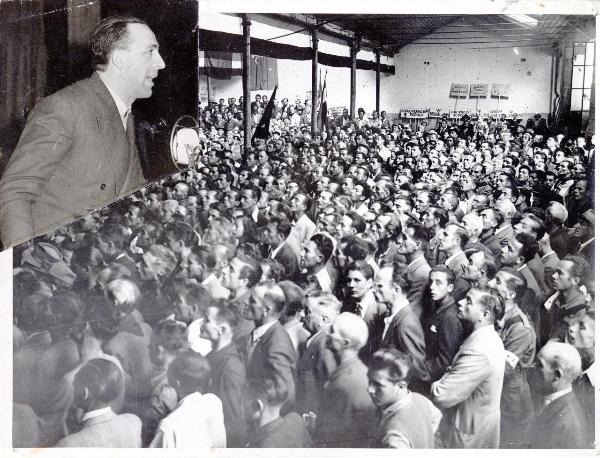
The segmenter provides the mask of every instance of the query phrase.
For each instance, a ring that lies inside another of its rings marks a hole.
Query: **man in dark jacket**
[[[543,404],[541,410],[535,419],[530,435],[530,448],[579,448],[592,447],[592,444],[585,444],[585,437],[586,429],[584,412],[572,388],[572,382],[581,374],[581,358],[576,348],[570,345],[560,342],[550,341],[540,351],[536,359],[533,384],[544,396]]]
[[[246,430],[246,423],[244,417],[242,397],[243,389],[246,379],[246,368],[237,346],[233,339],[239,317],[235,308],[223,306],[210,306],[207,310],[205,323],[201,331],[201,337],[211,340],[212,350],[207,356],[211,369],[211,377],[210,392],[214,393],[222,401],[227,443],[228,447],[244,447],[247,441]]]

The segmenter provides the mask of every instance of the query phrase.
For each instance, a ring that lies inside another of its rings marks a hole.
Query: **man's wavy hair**
[[[99,22],[94,28],[90,36],[90,47],[92,55],[92,67],[96,70],[102,71],[106,69],[111,52],[117,49],[128,49],[131,42],[127,28],[127,24],[142,24],[147,26],[147,23],[137,18],[129,16],[110,16]]]

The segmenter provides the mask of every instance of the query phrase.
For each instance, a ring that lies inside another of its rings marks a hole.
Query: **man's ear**
[[[552,381],[557,381],[561,380],[564,376],[564,373],[562,369],[561,368],[557,368],[553,370],[554,380]]]
[[[451,292],[454,290],[455,286],[455,284],[453,283],[449,283],[448,286],[448,291]]]
[[[115,49],[114,49],[110,56],[109,60],[116,68],[121,69],[125,66],[126,59],[125,56],[125,50],[117,48]]]
[[[255,413],[256,412],[262,413],[265,409],[265,407],[266,407],[264,403],[261,399],[257,399],[252,402],[252,409]]]

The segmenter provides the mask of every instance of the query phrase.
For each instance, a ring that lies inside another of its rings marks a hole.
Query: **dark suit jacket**
[[[298,271],[298,260],[294,251],[292,247],[289,242],[285,242],[281,249],[277,253],[274,259],[280,263],[284,267],[287,278],[292,278]]]
[[[296,353],[292,342],[287,332],[279,322],[275,322],[258,341],[249,359],[246,357],[247,365],[247,381],[257,380],[260,381],[268,377],[274,378],[284,382],[288,389],[288,401],[292,404],[295,400],[295,383],[296,361]],[[245,349],[247,354],[247,345]],[[251,334],[248,339],[252,338]]]
[[[369,335],[366,345],[359,352],[363,361],[367,361],[370,357],[381,345],[384,324],[383,320],[387,312],[386,307],[382,304],[377,302],[372,292],[368,291],[359,307],[366,309],[365,310],[363,318],[368,327]],[[353,298],[349,298],[344,301],[341,312],[348,312],[357,314],[362,316],[358,309],[359,305]]]
[[[0,236],[5,247],[47,232],[105,205],[140,188],[145,183],[135,142],[133,116],[129,116],[129,128],[126,134],[114,100],[98,75],[94,73],[90,78],[82,80],[55,93],[38,103],[30,115],[25,129],[0,181]]]
[[[317,427],[315,433],[315,445],[322,447],[346,448],[353,447],[365,447],[371,436],[372,429],[377,424],[376,417],[376,410],[367,391],[368,386],[367,367],[358,357],[353,357],[341,363],[333,373],[326,388],[321,413],[317,419]]]
[[[418,317],[420,318],[423,312],[423,298],[427,284],[429,280],[429,274],[431,268],[424,257],[422,257],[415,260],[414,264],[408,264],[405,271],[404,276],[408,286],[407,291],[407,297],[411,307]]]
[[[323,401],[323,393],[325,388],[325,384],[336,367],[336,363],[332,352],[326,348],[327,331],[322,330],[314,336],[299,359],[297,370],[297,410],[301,413],[306,413],[310,411],[318,414]]]
[[[531,440],[531,448],[542,448],[546,449],[565,448],[591,448],[593,444],[585,443],[586,429],[584,412],[573,391],[551,402],[548,406],[544,407],[540,413],[534,421],[530,434]]]
[[[301,448],[310,447],[312,442],[305,425],[302,417],[296,412],[291,412],[286,415],[275,420],[261,427],[251,435],[251,439],[248,445],[251,448]]]
[[[243,447],[246,443],[246,423],[243,408],[243,399],[242,395],[244,384],[246,380],[246,368],[236,345],[233,343],[221,349],[210,352],[207,357],[211,367],[211,386],[209,391],[217,395],[222,402],[227,444],[231,448]]]
[[[452,296],[448,295],[441,303],[435,303],[437,307],[428,317],[425,323],[424,329],[427,351],[427,356],[426,369],[432,381],[438,380],[452,363],[454,358],[466,336],[463,324],[457,316],[457,306]]]
[[[411,356],[413,364],[413,369],[409,375],[409,379],[415,381],[425,379],[425,371],[424,367],[426,351],[423,330],[420,321],[409,305],[398,312],[392,319],[390,324],[383,337],[381,348],[394,348]]]

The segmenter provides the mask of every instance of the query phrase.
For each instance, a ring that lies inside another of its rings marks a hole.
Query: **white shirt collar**
[[[590,382],[593,387],[596,387],[597,375],[597,368],[595,360],[583,373],[583,374],[587,374],[588,378]]]
[[[214,281],[215,279],[216,281],[216,277],[214,273],[211,273],[210,275],[203,280],[200,284],[201,286],[205,286]]]
[[[331,278],[325,266],[324,267],[314,274],[318,282],[321,287],[322,291],[327,292],[332,292],[333,286]]]
[[[262,325],[256,328],[252,331],[252,342],[255,343],[276,323],[277,323],[277,319],[268,323]]]
[[[275,259],[275,258],[277,254],[282,248],[286,242],[285,239],[283,242],[272,251],[269,257],[271,258],[269,259]]]
[[[81,422],[104,415],[112,411],[111,407],[109,406],[102,408],[93,410],[85,413],[82,418]]]
[[[112,91],[110,87],[104,83],[112,97],[115,102],[117,108],[122,122],[125,130],[127,126],[127,118],[131,111],[131,105],[127,106],[117,94],[113,91]]]
[[[572,390],[572,385],[567,388],[556,392],[554,392],[544,397],[544,406],[546,406],[553,402],[559,398],[571,392]]]

